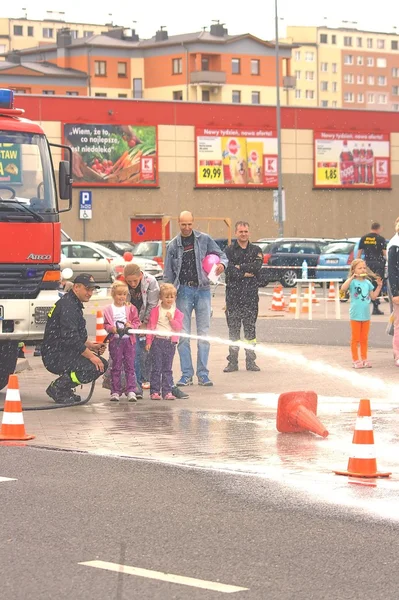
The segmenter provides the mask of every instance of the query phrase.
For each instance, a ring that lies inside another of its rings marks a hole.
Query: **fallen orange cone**
[[[333,471],[339,475],[344,475],[352,477],[374,478],[379,477],[389,477],[391,473],[383,473],[377,471],[377,465],[372,420],[371,413],[370,400],[366,399],[360,400],[352,443],[352,450],[349,458],[347,471]]]
[[[18,379],[17,375],[9,375],[9,379],[4,408],[2,423],[0,433],[0,441],[13,440],[21,440],[19,441],[34,439],[35,436],[26,434],[19,389]]]
[[[278,431],[284,433],[288,433],[308,431],[312,432],[323,437],[327,437],[329,433],[317,417],[317,394],[311,390],[307,392],[292,392],[281,394],[278,400],[277,418],[276,425]]]

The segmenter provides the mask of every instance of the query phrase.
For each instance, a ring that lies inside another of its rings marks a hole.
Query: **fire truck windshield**
[[[8,211],[15,212],[16,202],[30,210],[17,211],[26,216],[33,213],[40,214],[57,213],[57,208],[56,189],[55,189],[51,157],[45,137],[37,134],[6,131],[0,131],[0,201],[1,211],[3,215]]]

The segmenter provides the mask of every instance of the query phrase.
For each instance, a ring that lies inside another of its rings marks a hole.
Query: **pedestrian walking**
[[[72,289],[59,299],[49,312],[41,349],[43,362],[46,370],[61,376],[49,385],[46,392],[56,403],[63,403],[80,402],[81,398],[73,390],[77,385],[90,383],[98,378],[107,368],[108,364],[106,360],[100,356],[105,350],[104,345],[88,341],[86,324],[83,314],[83,303],[90,300],[95,289],[100,289],[91,274],[83,273],[75,277]]]
[[[104,327],[107,332],[113,334],[109,343],[109,350],[112,361],[111,372],[111,401],[119,401],[122,394],[122,367],[124,371],[126,380],[125,392],[129,402],[136,402],[137,398],[135,392],[136,387],[135,364],[135,353],[136,339],[134,334],[130,335],[126,333],[120,336],[119,331],[130,328],[136,329],[140,326],[140,322],[137,309],[133,304],[126,305],[128,291],[128,287],[126,283],[121,281],[117,281],[112,284],[111,291],[113,303],[105,307],[103,312],[104,316]]]
[[[169,244],[167,248],[164,270],[164,281],[173,284],[177,290],[177,308],[184,314],[183,327],[183,333],[191,334],[191,322],[192,312],[195,312],[197,332],[198,336],[207,336],[210,328],[211,304],[210,282],[201,264],[207,255],[214,254],[219,257],[220,263],[216,266],[215,275],[220,275],[227,265],[227,258],[213,239],[208,235],[193,229],[194,218],[191,212],[183,211],[179,216],[178,221],[180,232]],[[194,372],[191,353],[190,339],[186,338],[181,338],[178,345],[182,375],[176,385],[181,387],[192,385]],[[210,345],[208,341],[199,340],[197,346],[197,370],[198,384],[202,386],[212,386],[213,384],[209,377],[208,361]]]
[[[172,366],[178,340],[178,336],[174,336],[172,332],[181,332],[183,324],[183,313],[176,306],[176,298],[177,292],[175,288],[172,284],[162,284],[160,290],[160,304],[151,311],[148,325],[148,329],[155,330],[154,335],[147,335],[146,342],[146,349],[151,355],[150,396],[152,400],[161,400],[161,392],[163,400],[175,400],[176,396],[172,393],[173,383],[173,377]],[[157,334],[157,332],[166,332],[170,334],[162,336]]]
[[[357,369],[364,368],[369,368],[372,366],[367,357],[368,351],[368,338],[370,326],[370,301],[375,300],[378,296],[381,290],[382,284],[382,279],[376,274],[370,272],[366,265],[365,261],[361,259],[355,259],[351,264],[349,275],[348,279],[342,284],[341,288],[344,292],[349,291],[350,299],[350,309],[349,313],[351,328],[351,348],[353,363],[353,368]],[[375,288],[369,277],[375,278],[377,282],[377,287]],[[359,344],[360,346],[360,360],[359,357]]]
[[[395,364],[399,367],[399,216],[395,223],[395,234],[389,242],[387,251],[388,255],[388,277],[390,297],[392,303],[393,325],[393,343],[392,341]]]
[[[381,231],[381,225],[377,222],[373,222],[371,225],[371,231],[360,239],[359,246],[357,254],[357,258],[361,258],[363,251],[366,264],[369,269],[383,280],[384,276],[385,265],[387,257],[386,245],[386,241],[384,237],[380,235]],[[377,296],[373,301],[373,315],[382,315],[384,314],[379,307],[380,302]]]
[[[241,326],[244,331],[244,341],[248,344],[256,346],[256,323],[258,315],[259,296],[258,292],[259,284],[259,277],[263,261],[263,254],[261,248],[249,241],[249,224],[245,221],[238,221],[235,226],[235,232],[236,240],[226,248],[226,254],[228,261],[228,266],[226,270],[226,316],[229,333],[229,339],[234,342],[240,340]],[[224,369],[225,373],[238,371],[238,365],[239,347],[232,344],[229,348],[228,363]],[[246,370],[251,371],[261,371],[256,362],[256,355],[254,350],[246,349]]]

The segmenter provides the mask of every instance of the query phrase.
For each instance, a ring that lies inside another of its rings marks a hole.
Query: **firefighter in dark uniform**
[[[256,346],[256,324],[259,300],[258,291],[259,283],[258,278],[263,264],[263,254],[260,247],[249,242],[249,223],[240,220],[235,227],[236,240],[226,248],[226,255],[229,261],[226,271],[226,315],[229,332],[229,340],[236,341],[240,339],[241,325],[244,329],[245,343]],[[238,371],[238,362],[239,346],[229,346],[228,364],[223,371],[227,373]],[[246,354],[246,370],[251,371],[261,371],[255,361],[256,357],[255,351],[247,349]]]
[[[87,337],[86,322],[83,315],[83,302],[88,302],[91,298],[94,290],[99,288],[91,275],[83,273],[75,278],[72,289],[61,298],[56,303],[49,313],[42,345],[42,359],[46,369],[60,377],[50,384],[45,392],[57,403],[65,403],[80,402],[80,397],[72,392],[77,385],[89,383],[98,378],[107,369],[107,361],[98,355],[104,352],[105,346],[101,344],[88,341]]]
[[[384,237],[380,235],[381,229],[381,225],[374,221],[371,226],[371,232],[363,236],[360,240],[357,254],[357,258],[361,258],[362,253],[364,251],[366,266],[383,280],[384,278],[385,265],[387,256],[386,241]],[[376,299],[373,303],[373,315],[382,315],[384,314],[379,308],[380,299]]]

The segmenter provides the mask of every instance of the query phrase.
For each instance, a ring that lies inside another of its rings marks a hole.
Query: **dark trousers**
[[[256,294],[256,298],[249,298],[247,303],[238,303],[234,297],[230,298],[226,295],[226,316],[229,333],[229,339],[234,342],[240,340],[241,328],[243,326],[245,342],[255,346],[256,342],[256,323],[258,315],[258,297]],[[232,365],[237,366],[238,362],[239,346],[230,346],[227,359]],[[246,363],[251,365],[256,359],[256,353],[252,350],[245,350],[246,356]]]
[[[44,357],[43,362],[47,370],[60,376],[53,384],[58,391],[67,393],[80,384],[87,384],[99,378],[102,374],[89,359],[85,358],[81,354],[73,356],[58,356],[53,354],[49,357]],[[104,365],[104,372],[107,368],[108,364],[104,358],[100,357]]]
[[[141,389],[143,382],[149,381],[150,377],[150,366],[151,366],[149,354],[145,351],[146,339],[147,338],[136,335],[136,348],[135,367],[135,371],[137,383],[137,387]]]
[[[122,394],[122,383],[121,376],[123,367],[126,379],[126,395],[130,392],[134,392],[136,387],[135,364],[135,344],[132,344],[130,337],[120,339],[118,335],[117,337],[112,338],[109,344],[109,349],[112,360],[111,375],[111,393]]]
[[[367,261],[367,267],[377,275],[384,281],[384,277],[385,263],[381,261]],[[377,298],[376,300],[372,301],[375,310],[379,306],[380,302],[381,301]]]
[[[173,384],[173,377],[172,370],[173,360],[176,349],[176,345],[166,338],[159,338],[155,337],[152,343],[150,352],[151,364],[150,391],[151,394],[162,392],[162,396],[164,397],[171,392]]]

